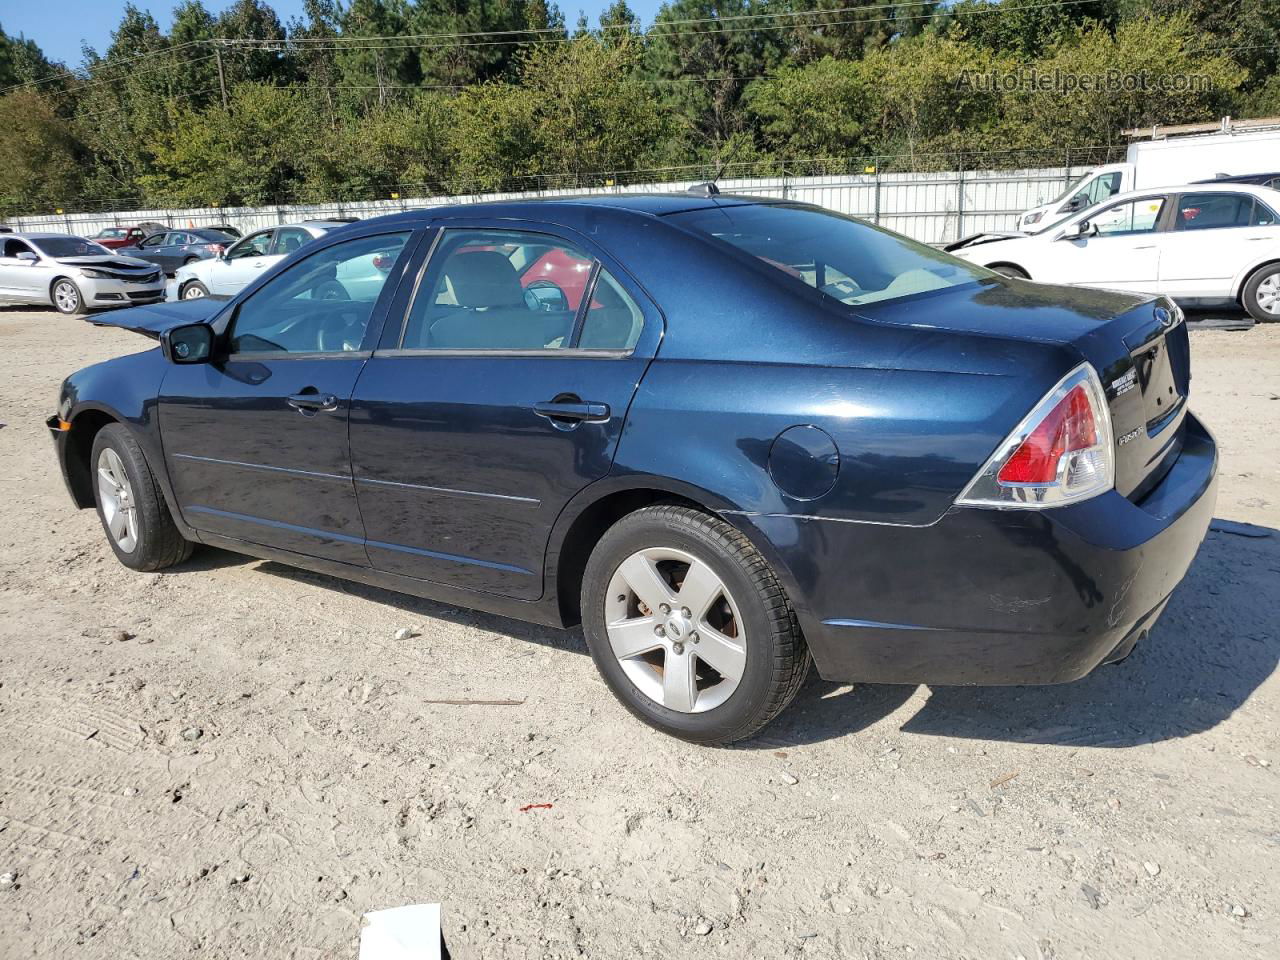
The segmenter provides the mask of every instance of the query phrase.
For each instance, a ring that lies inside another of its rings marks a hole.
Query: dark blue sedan
[[[1187,408],[1190,375],[1186,324],[1170,301],[1009,279],[876,227],[811,206],[716,195],[605,196],[439,208],[362,222],[310,243],[227,302],[204,300],[137,308],[97,320],[158,338],[158,348],[95,365],[68,377],[50,425],[73,502],[98,509],[111,548],[127,567],[154,571],[182,561],[197,542],[542,624],[582,624],[594,661],[618,698],[643,721],[688,740],[719,744],[754,735],[792,700],[813,660],[825,679],[897,683],[1010,684],[1067,682],[1126,655],[1152,627],[1194,557],[1214,510],[1216,454],[1213,438]]]

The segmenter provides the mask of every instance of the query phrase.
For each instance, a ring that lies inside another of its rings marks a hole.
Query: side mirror
[[[1062,240],[1073,240],[1086,238],[1097,234],[1097,227],[1088,220],[1084,220],[1066,228],[1064,231],[1057,239]]]
[[[166,359],[175,364],[207,363],[212,355],[214,340],[214,330],[204,322],[171,328],[162,332],[160,338],[162,352]]]
[[[28,251],[23,251],[16,254],[15,259],[21,262],[28,263],[33,263],[37,262],[39,258],[34,252]]]
[[[1070,200],[1067,206],[1067,212],[1077,212],[1083,209],[1086,205],[1086,199],[1082,196],[1077,195]]]

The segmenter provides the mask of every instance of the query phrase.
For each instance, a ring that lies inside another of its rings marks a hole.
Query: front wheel
[[[206,286],[198,281],[190,281],[182,287],[180,298],[184,300],[190,300],[203,298],[208,296],[209,292]]]
[[[120,562],[134,570],[155,571],[179,563],[190,555],[193,545],[183,538],[175,525],[157,482],[138,444],[125,426],[111,423],[95,436],[92,452],[95,498],[98,513],[109,543]]]
[[[1010,264],[997,264],[988,268],[1001,275],[1009,278],[1020,279],[1029,279],[1028,274],[1020,268]]]
[[[670,735],[702,744],[726,744],[752,736],[772,720],[792,701],[806,675],[811,659],[791,604],[770,566],[744,535],[722,520],[680,505],[646,507],[621,519],[601,537],[586,566],[581,597],[584,632],[593,659],[612,692],[641,720]]]
[[[1245,308],[1254,320],[1260,322],[1280,322],[1280,263],[1267,265],[1253,274],[1246,283],[1242,292],[1242,301]]]
[[[83,298],[77,286],[73,281],[64,278],[56,281],[51,289],[51,296],[53,304],[58,311],[65,315],[74,315],[83,311]]]

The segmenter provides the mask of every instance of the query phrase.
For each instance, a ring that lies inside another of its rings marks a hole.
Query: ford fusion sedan
[[[1280,192],[1261,186],[1217,183],[1132,192],[1120,195],[1030,236],[1015,234],[979,234],[945,248],[962,258],[1010,276],[1042,281],[1164,295],[1188,306],[1242,306],[1257,321],[1280,321]]]
[[[159,266],[168,274],[172,275],[179,267],[221,255],[235,242],[232,236],[214,229],[196,228],[188,229],[166,230],[145,238],[136,245],[118,248],[120,253],[150,262]]]
[[[42,233],[5,234],[0,240],[0,300],[12,303],[52,305],[63,314],[76,314],[92,309],[154,303],[164,298],[164,280],[162,272],[152,263],[116,254],[92,241],[64,234]]]
[[[225,297],[238,293],[265,271],[279,263],[292,253],[328,232],[347,224],[337,221],[308,221],[255,231],[235,242],[211,258],[185,264],[175,271],[177,299],[198,299],[210,296]]]
[[[208,544],[424,597],[560,627],[580,624],[606,684],[635,716],[679,738],[719,744],[753,735],[793,699],[812,663],[827,680],[943,684],[1068,682],[1126,654],[1152,629],[1203,540],[1215,503],[1216,444],[1189,408],[1188,334],[1178,309],[1165,298],[1049,286],[1008,278],[856,220],[799,204],[708,194],[621,196],[445,207],[372,220],[326,234],[226,303],[205,299],[140,308],[102,320],[159,339],[156,348],[89,367],[66,379],[49,425],[74,505],[97,508],[108,544],[127,568],[156,571],[183,561],[195,544]]]

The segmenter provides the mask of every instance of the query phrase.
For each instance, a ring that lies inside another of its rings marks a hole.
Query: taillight
[[[1039,508],[1076,502],[1107,491],[1114,486],[1114,452],[1109,412],[1097,373],[1086,362],[1075,369],[1048,393],[998,448],[958,499],[957,504],[1017,508]]]
[[[216,255],[223,253],[225,249],[224,245],[217,243],[212,243],[208,245],[210,251]]]

